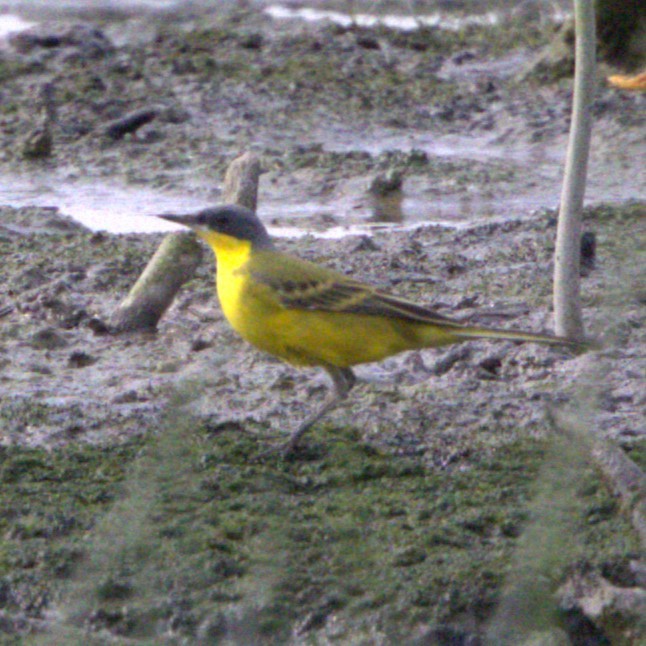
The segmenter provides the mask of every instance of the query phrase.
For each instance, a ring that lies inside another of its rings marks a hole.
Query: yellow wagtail
[[[213,249],[217,262],[217,290],[223,311],[231,326],[245,339],[258,348],[297,366],[321,366],[330,374],[333,386],[322,406],[303,421],[291,435],[285,447],[290,452],[309,428],[347,396],[356,381],[351,366],[380,360],[402,351],[442,346],[475,338],[482,338],[570,345],[575,348],[581,345],[561,337],[516,330],[507,330],[465,324],[440,315],[425,307],[396,297],[321,266],[278,251],[262,223],[252,211],[238,206],[226,205],[207,209],[191,215],[164,214],[158,217],[192,228]]]

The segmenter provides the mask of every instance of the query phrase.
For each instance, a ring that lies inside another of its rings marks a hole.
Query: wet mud
[[[250,348],[230,330],[216,303],[210,254],[153,334],[112,336],[103,329],[163,238],[162,234],[112,234],[88,230],[57,208],[0,206],[0,631],[9,642],[82,643],[479,643],[509,633],[571,643],[584,632],[599,643],[633,643],[640,638],[644,580],[638,537],[622,504],[589,455],[591,438],[604,437],[643,467],[644,461],[643,256],[644,213],[639,111],[644,99],[602,88],[597,101],[589,202],[583,227],[597,242],[582,271],[585,328],[603,347],[583,356],[529,344],[479,342],[400,356],[356,370],[361,381],[345,404],[314,428],[299,459],[256,458],[287,433],[324,396],[325,383],[316,370],[296,370]],[[551,282],[556,215],[543,196],[556,196],[568,122],[570,83],[536,87],[514,73],[549,36],[549,27],[523,19],[501,27],[476,26],[451,34],[274,22],[249,10],[142,22],[130,17],[51,23],[3,54],[1,173],[50,173],[67,183],[86,177],[179,192],[217,202],[224,168],[241,151],[258,151],[266,168],[260,184],[260,213],[274,230],[295,228],[320,233],[359,222],[362,233],[336,239],[311,235],[279,239],[280,247],[459,318],[538,331],[551,329]],[[25,159],[21,145],[42,117],[38,96],[44,82],[55,83],[56,105],[52,155]],[[114,125],[154,107],[155,118],[114,140]],[[577,421],[568,435],[555,431],[550,410]],[[403,226],[436,218],[459,226]]]

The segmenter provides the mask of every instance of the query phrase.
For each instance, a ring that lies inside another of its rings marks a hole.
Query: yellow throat
[[[241,302],[241,296],[247,281],[247,274],[242,269],[251,256],[252,246],[251,242],[216,232],[208,231],[199,231],[200,237],[206,241],[215,253],[216,259],[216,281],[217,291],[223,313],[233,328],[246,337],[245,323],[244,319],[245,310]]]
[[[211,231],[199,231],[198,234],[212,249],[215,254],[217,261],[218,273],[222,270],[231,272],[240,267],[249,259],[251,252],[252,245],[250,241],[237,238],[220,233]]]

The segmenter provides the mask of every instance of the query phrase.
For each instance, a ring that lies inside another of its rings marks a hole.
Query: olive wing
[[[259,283],[269,287],[282,306],[291,309],[362,314],[430,324],[455,324],[456,321],[438,314],[430,309],[399,298],[321,266],[287,255],[269,252],[258,257],[249,270],[251,276]]]

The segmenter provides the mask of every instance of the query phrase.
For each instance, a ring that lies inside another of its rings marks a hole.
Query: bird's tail
[[[458,339],[464,340],[473,339],[494,339],[525,342],[533,342],[552,345],[557,345],[566,347],[575,352],[581,352],[591,348],[591,343],[571,340],[567,338],[545,333],[535,333],[526,331],[474,326],[459,324],[451,327],[451,333]]]

